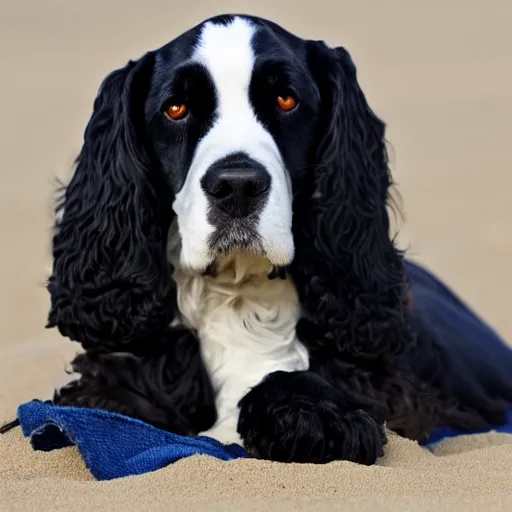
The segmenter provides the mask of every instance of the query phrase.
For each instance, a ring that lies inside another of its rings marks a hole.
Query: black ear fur
[[[144,143],[143,117],[145,100],[153,66],[153,55],[149,53],[136,62],[131,62],[107,76],[102,84],[95,102],[92,116],[85,130],[84,143],[78,158],[75,172],[61,199],[56,212],[62,217],[56,224],[53,242],[53,271],[48,283],[51,300],[48,327],[57,326],[63,335],[80,342],[86,348],[98,347],[109,348],[134,341],[138,336],[150,334],[167,325],[172,318],[174,293],[171,272],[165,253],[167,231],[171,218],[169,191],[161,178]]]
[[[389,234],[388,194],[391,182],[385,143],[385,125],[370,108],[358,83],[354,63],[344,48],[329,49],[323,42],[311,42],[310,64],[322,97],[322,114],[318,124],[318,138],[314,148],[312,172],[309,177],[310,182],[296,198],[294,208],[294,232],[297,256],[292,269],[306,317],[298,324],[298,333],[314,353],[317,346],[327,346],[351,356],[370,358],[401,352],[412,339],[406,320],[406,300],[403,255],[396,247]]]

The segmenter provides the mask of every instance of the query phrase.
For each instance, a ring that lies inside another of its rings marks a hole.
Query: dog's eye
[[[288,96],[278,96],[277,101],[280,108],[283,112],[289,112],[296,108],[297,104],[297,100],[292,96],[290,95],[286,95]]]
[[[168,107],[166,111],[166,115],[172,120],[178,120],[182,119],[187,115],[188,111],[187,106],[184,104],[173,104]]]

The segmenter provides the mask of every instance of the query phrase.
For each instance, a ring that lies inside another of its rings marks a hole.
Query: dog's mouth
[[[286,267],[275,265],[273,265],[270,271],[267,276],[269,280],[279,279],[284,280],[287,278],[287,274]],[[208,265],[203,273],[203,276],[208,277],[216,278],[219,274],[219,262],[220,261],[216,260]]]
[[[216,230],[210,237],[208,241],[208,245],[211,251],[212,259],[203,272],[203,276],[217,277],[227,263],[241,258],[246,260],[253,267],[255,271],[257,266],[258,273],[268,268],[268,279],[286,279],[286,266],[274,264],[270,259],[266,253],[260,236],[250,223],[244,221],[244,219],[239,219],[230,223],[227,227]]]

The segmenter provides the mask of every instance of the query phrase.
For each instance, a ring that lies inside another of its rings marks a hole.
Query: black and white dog
[[[161,428],[185,435],[207,434],[225,443],[242,443],[253,456],[282,461],[319,462],[342,459],[371,464],[381,455],[386,439],[384,425],[409,438],[424,441],[436,427],[445,426],[469,430],[503,423],[505,408],[512,402],[511,351],[482,323],[457,325],[443,318],[434,291],[430,303],[421,296],[421,283],[428,283],[460,308],[466,308],[429,273],[405,260],[390,236],[388,210],[391,181],[385,147],[385,126],[368,105],[357,81],[355,65],[345,49],[295,37],[270,21],[248,16],[226,15],[209,19],[157,50],[109,74],[100,88],[73,176],[58,206],[53,246],[54,266],[48,285],[52,303],[48,324],[86,349],[72,364],[81,377],[55,393],[57,404],[103,408],[134,416]],[[476,341],[471,332],[486,332]]]

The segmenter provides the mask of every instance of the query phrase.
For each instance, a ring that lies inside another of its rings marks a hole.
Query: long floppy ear
[[[370,358],[400,351],[412,340],[406,322],[406,300],[403,258],[389,234],[388,194],[391,183],[385,144],[385,125],[370,108],[357,80],[355,67],[348,52],[342,48],[330,49],[322,42],[311,42],[310,65],[321,94],[322,112],[318,124],[317,140],[314,144],[309,182],[296,198],[294,206],[294,234],[297,254],[292,270],[306,317],[298,324],[298,335],[314,351],[314,347],[327,346],[351,356]]]
[[[57,327],[63,335],[80,342],[86,348],[114,348],[165,327],[172,318],[174,293],[170,269],[165,256],[166,235],[170,220],[170,194],[144,143],[144,105],[153,65],[153,54],[147,54],[138,61],[131,61],[123,68],[114,71],[104,79],[95,102],[92,116],[85,130],[83,147],[78,157],[75,172],[57,207],[57,220],[53,241],[53,271],[48,283],[51,300],[48,327]]]

